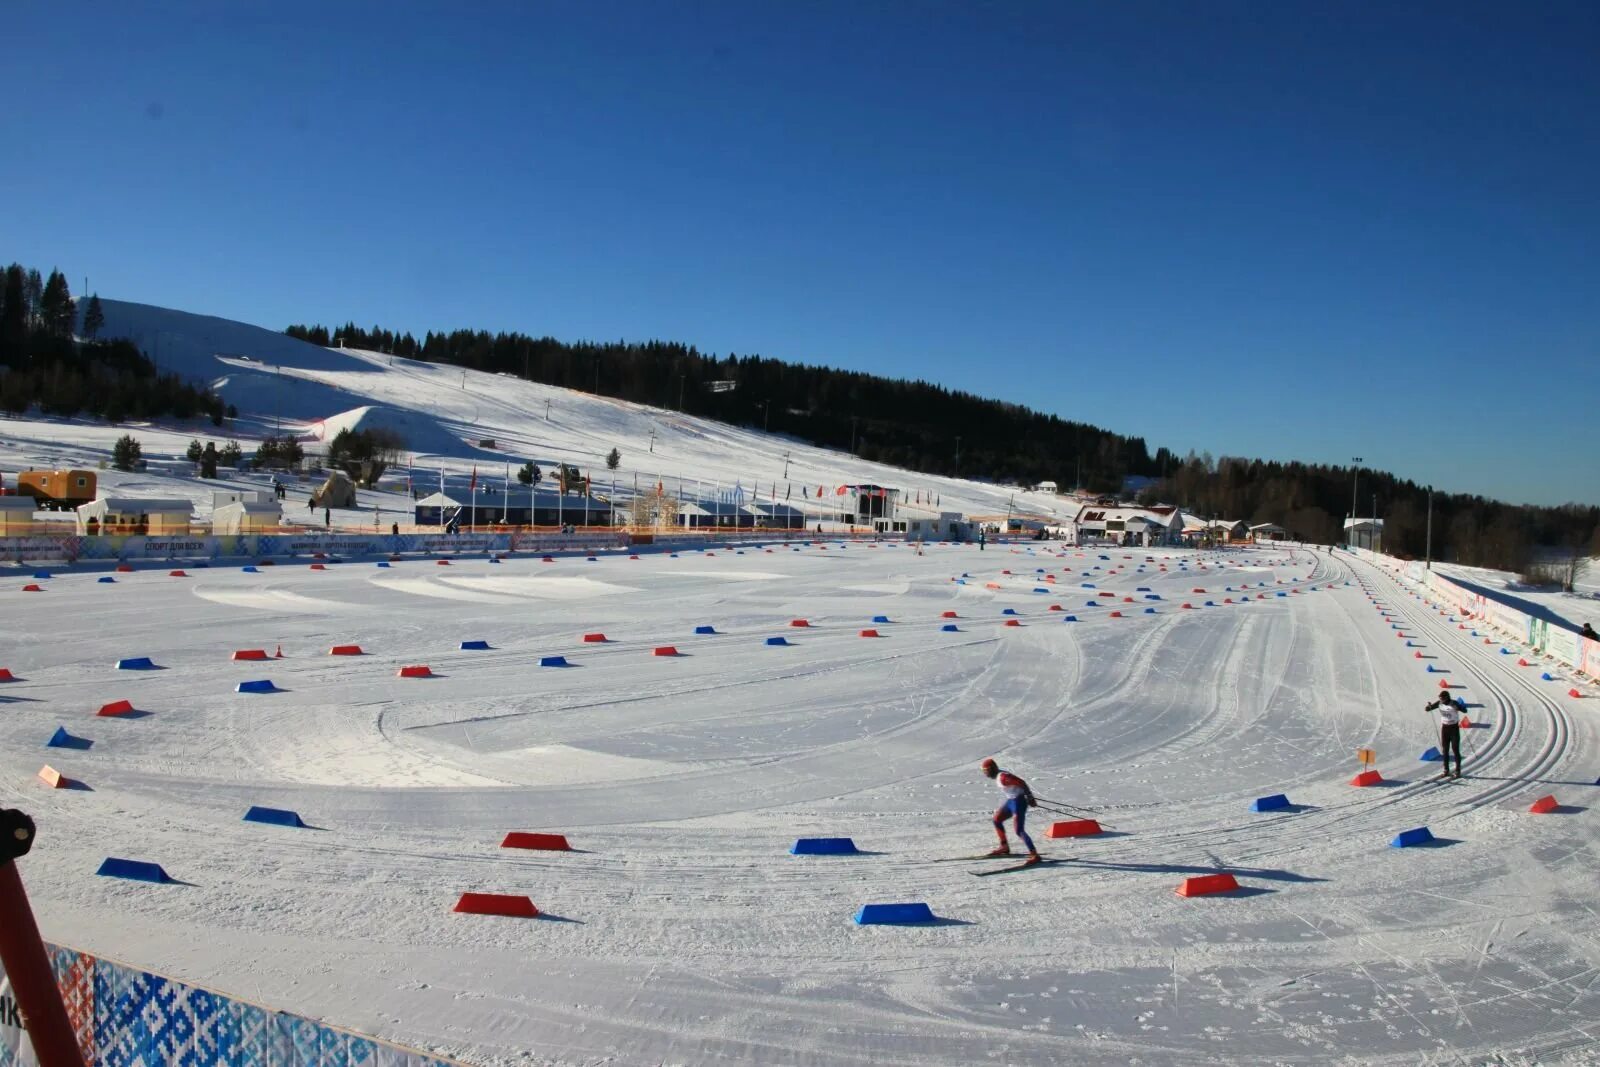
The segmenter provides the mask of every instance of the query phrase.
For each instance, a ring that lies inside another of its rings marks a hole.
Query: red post
[[[24,1020],[24,1027],[41,1067],[84,1067],[83,1057],[59,992],[44,946],[14,860],[30,851],[36,830],[31,819],[19,810],[0,810],[0,956]]]

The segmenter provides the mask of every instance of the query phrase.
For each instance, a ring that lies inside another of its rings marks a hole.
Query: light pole
[[[649,437],[649,450],[652,454],[654,450],[654,444],[656,436],[656,429],[651,429]]]
[[[956,473],[959,474],[961,443],[961,436],[957,435],[955,439],[956,443],[955,454],[955,463]]]
[[[788,479],[790,460],[790,453],[786,451],[784,454],[784,469],[783,478]]]
[[[1352,475],[1353,480],[1352,485],[1352,502],[1351,519],[1354,520],[1357,515],[1357,498],[1359,466],[1363,461],[1362,457],[1353,457],[1353,464]]]
[[[770,409],[770,400],[763,400],[756,403],[763,408],[763,433],[768,432]]]
[[[854,454],[856,450],[856,431],[858,416],[852,415],[852,428],[851,453]]]

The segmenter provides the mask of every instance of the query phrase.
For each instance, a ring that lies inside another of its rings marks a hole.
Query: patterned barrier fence
[[[233,1065],[244,1067],[454,1067],[451,1061],[234,998],[65,947],[46,946],[72,1024],[89,1067],[131,1067]],[[0,1067],[34,1067],[37,1063],[23,1033],[5,977],[0,971]]]

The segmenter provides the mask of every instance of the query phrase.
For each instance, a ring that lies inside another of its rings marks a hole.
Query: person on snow
[[[1442,691],[1438,699],[1427,704],[1425,710],[1437,713],[1440,725],[1440,738],[1439,749],[1444,766],[1439,778],[1450,777],[1450,752],[1454,750],[1456,767],[1453,777],[1458,778],[1462,777],[1460,736],[1461,728],[1460,723],[1463,706],[1447,691]]]
[[[1007,799],[994,813],[993,824],[1000,844],[988,856],[1005,856],[1011,854],[1004,824],[1008,818],[1013,819],[1016,834],[1028,850],[1027,865],[1039,863],[1042,859],[1024,827],[1027,809],[1037,804],[1028,784],[1024,779],[1000,768],[994,759],[988,758],[981,763],[981,769],[985,776],[994,780]]]

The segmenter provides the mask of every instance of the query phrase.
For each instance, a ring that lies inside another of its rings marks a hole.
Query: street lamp
[[[786,451],[784,454],[784,463],[785,463],[783,476],[786,480],[788,478],[790,461],[790,453]]]
[[[1359,466],[1353,466],[1352,473],[1353,480],[1352,487],[1352,505],[1351,516],[1352,520],[1356,518],[1357,512],[1357,490],[1358,484]],[[1358,465],[1363,462],[1362,457],[1353,457],[1353,464]]]

